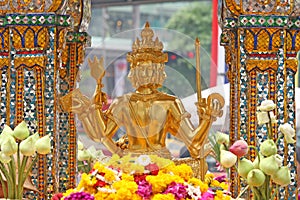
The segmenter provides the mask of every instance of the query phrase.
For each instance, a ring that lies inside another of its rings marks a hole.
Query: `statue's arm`
[[[208,98],[209,104],[199,104],[198,109],[200,120],[199,126],[195,128],[194,127],[191,122],[189,113],[186,112],[180,100],[176,100],[171,109],[172,117],[173,117],[171,129],[169,131],[185,143],[192,157],[197,158],[201,157],[200,152],[201,148],[204,144],[209,133],[210,128],[212,124],[216,119],[218,117],[222,115],[222,111],[220,107],[221,107],[215,99]]]
[[[67,95],[61,98],[61,102],[62,106],[65,111],[72,112],[76,113],[79,119],[82,123],[84,129],[87,135],[93,140],[97,142],[102,142],[112,153],[116,153],[121,154],[121,150],[115,144],[112,138],[116,131],[117,131],[118,127],[114,120],[105,116],[104,112],[102,110],[102,105],[104,93],[97,86],[95,94],[93,100],[89,100],[86,96],[82,95],[79,89],[75,90]]]

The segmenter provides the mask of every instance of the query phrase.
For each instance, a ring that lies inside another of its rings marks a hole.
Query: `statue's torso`
[[[163,93],[157,93],[149,95],[143,95],[133,93],[135,94],[130,94],[120,97],[111,105],[110,110],[114,120],[120,128],[123,126],[126,130],[129,142],[128,150],[135,151],[142,151],[146,152],[161,149],[165,147],[165,142],[166,136],[168,132],[172,125],[172,121],[174,121],[174,117],[172,112],[176,99],[177,98]],[[180,119],[180,116],[177,117]]]

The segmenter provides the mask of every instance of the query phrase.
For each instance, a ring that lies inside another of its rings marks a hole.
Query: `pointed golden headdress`
[[[154,35],[154,33],[150,26],[148,22],[146,22],[145,27],[141,32],[141,41],[138,37],[135,41],[132,46],[132,52],[127,53],[127,61],[133,64],[133,68],[135,66],[137,62],[146,61],[151,61],[155,63],[164,63],[168,61],[168,55],[162,51],[163,49],[163,45],[161,41],[159,41],[158,37],[153,41],[152,39]]]

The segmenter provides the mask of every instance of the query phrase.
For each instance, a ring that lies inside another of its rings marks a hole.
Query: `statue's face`
[[[138,61],[137,66],[131,68],[128,78],[131,80],[133,87],[138,88],[144,86],[149,86],[153,87],[153,86],[157,88],[162,86],[163,81],[165,80],[166,76],[164,69],[164,64],[158,63],[152,63],[152,61],[147,61],[145,62],[139,62]]]

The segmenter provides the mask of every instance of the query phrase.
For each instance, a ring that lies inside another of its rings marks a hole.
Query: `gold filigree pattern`
[[[157,36],[153,42],[152,38],[154,37],[154,33],[152,29],[150,27],[149,23],[147,22],[144,29],[142,30],[141,35],[141,41],[137,38],[133,44],[132,47],[132,52],[131,52],[127,54],[127,61],[131,63],[134,68],[137,62],[147,61],[151,61],[155,63],[164,63],[168,61],[168,57],[167,54],[162,52],[163,48],[163,45],[161,41],[160,42]]]
[[[25,63],[26,65],[24,66],[29,68],[40,67],[44,67],[45,65],[46,60],[46,56],[41,56],[37,57],[19,57],[15,59],[15,65],[17,70],[19,67],[23,67]]]
[[[0,2],[0,11],[2,14],[11,13],[36,13],[53,12],[57,11],[60,7],[63,4],[64,0],[41,0],[37,1],[33,0],[4,0]]]
[[[264,71],[268,69],[270,69],[277,70],[278,64],[278,60],[247,60],[246,63],[246,67],[247,71],[251,71],[256,68],[259,70]]]

